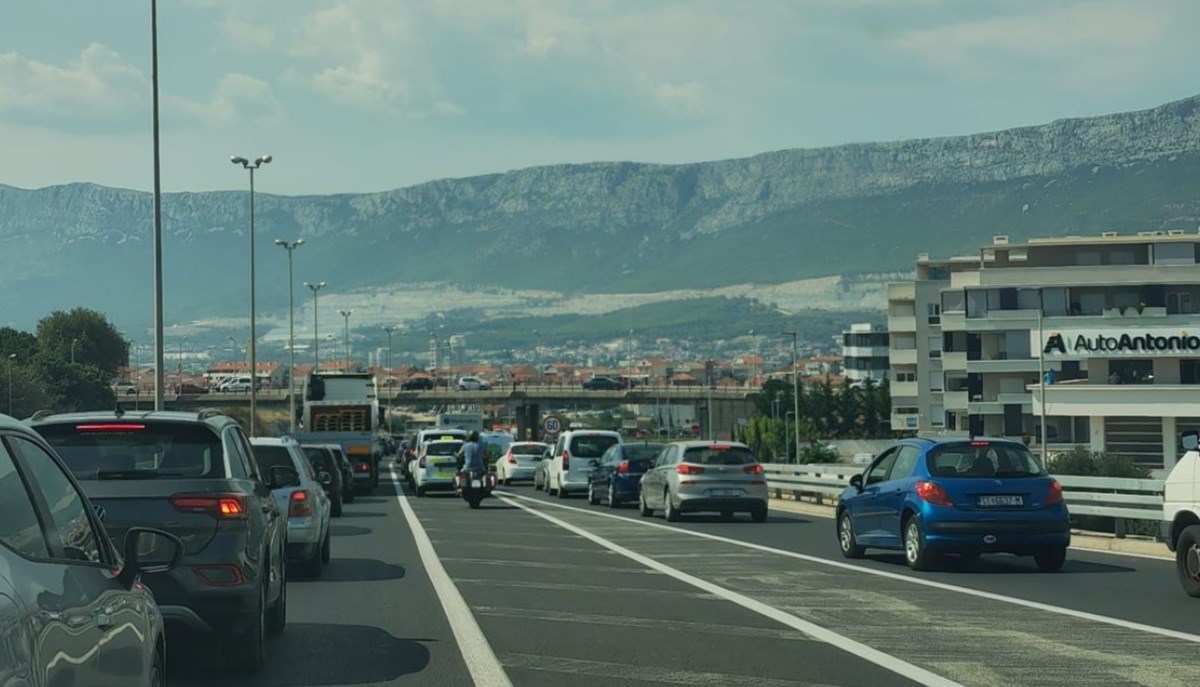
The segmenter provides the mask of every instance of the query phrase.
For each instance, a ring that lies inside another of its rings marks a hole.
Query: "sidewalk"
[[[1083,550],[1106,551],[1115,553],[1149,557],[1173,561],[1173,554],[1167,549],[1166,545],[1145,537],[1127,537],[1121,540],[1110,534],[1072,530],[1071,548]],[[827,500],[828,505],[821,505],[813,502],[771,498],[770,507],[775,510],[833,519],[833,512],[832,500]]]

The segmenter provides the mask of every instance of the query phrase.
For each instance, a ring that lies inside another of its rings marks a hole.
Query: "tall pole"
[[[235,156],[230,158],[233,164],[239,164],[245,169],[249,170],[249,281],[250,337],[247,351],[248,353],[251,382],[250,389],[250,405],[249,434],[252,438],[256,436],[257,426],[256,412],[258,379],[257,374],[256,339],[256,264],[255,249],[256,245],[255,222],[255,172],[261,165],[272,162],[272,156],[265,155],[258,158],[252,163],[245,158]]]
[[[392,335],[395,329],[395,326],[386,326],[382,329],[387,333],[388,339],[387,378],[388,382],[391,382],[393,378],[392,372],[393,368],[392,355]],[[392,398],[395,392],[390,385],[384,385],[388,387],[387,391],[388,395],[387,397],[386,412],[387,423],[389,434],[391,431],[391,406]]]
[[[715,372],[714,363],[710,356],[706,367],[707,395],[707,419],[708,439],[711,441],[715,440],[715,435],[713,429],[713,408],[712,391],[714,383]]]
[[[164,345],[163,292],[160,150],[158,55],[157,26],[157,0],[151,0],[152,78],[153,181],[154,320],[155,376],[154,407],[155,411],[161,411],[165,408],[164,397]]]
[[[1039,286],[1038,337],[1039,361],[1040,411],[1040,441],[1042,460],[1043,465],[1048,467],[1048,457],[1045,391],[1046,391],[1045,346],[1043,327],[1044,299],[1044,288]]]
[[[289,364],[287,376],[289,387],[289,394],[288,392],[290,417],[289,423],[291,435],[296,433],[295,385],[294,376],[295,365],[294,352],[294,307],[293,254],[294,250],[305,243],[303,238],[290,242],[276,239],[274,243],[287,251],[288,270],[287,275],[288,311],[288,325],[289,329],[288,346],[288,358]]]
[[[350,315],[355,311],[352,308],[347,310],[339,310],[339,314],[343,315],[345,326],[344,333],[344,337],[347,372],[350,372],[350,362],[351,358],[349,338],[349,329],[348,324]]]
[[[795,420],[795,448],[797,459],[799,459],[800,449],[799,424],[799,395],[798,372],[798,347],[797,338],[798,334],[795,332],[784,332],[783,335],[792,337],[792,344],[793,356],[792,367],[793,389],[793,396]]]
[[[314,357],[313,370],[314,373],[319,372],[319,341],[318,318],[319,309],[318,304],[318,292],[328,284],[326,282],[312,283],[305,282],[304,285],[312,291],[314,304],[314,317],[313,350]]]
[[[632,390],[634,386],[634,372],[633,367],[634,363],[633,358],[633,339],[634,331],[632,328],[629,332],[629,336],[627,340],[627,349],[629,361],[629,373],[628,377],[629,383],[629,388]]]
[[[76,362],[75,355],[75,348],[78,342],[78,338],[74,338],[71,340],[70,355],[70,361],[73,366]]]
[[[16,357],[16,353],[13,353],[8,356],[7,362],[8,390],[8,396],[7,413],[12,417],[13,409],[13,363]]]

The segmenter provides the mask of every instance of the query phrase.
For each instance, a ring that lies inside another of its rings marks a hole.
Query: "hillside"
[[[478,177],[438,181],[376,194],[290,197],[259,194],[260,295],[265,310],[282,306],[284,258],[270,239],[303,236],[309,244],[296,253],[297,280],[329,280],[330,292],[434,281],[565,293],[651,292],[910,269],[916,252],[943,254],[974,250],[996,232],[1013,237],[1197,227],[1200,208],[1194,189],[1200,187],[1200,98],[1190,98],[1153,109],[962,137],[779,151],[742,159],[683,165],[599,163],[542,167]],[[0,186],[0,241],[6,255],[0,281],[0,322],[27,323],[51,308],[90,304],[123,321],[150,321],[150,201],[149,194],[82,184],[30,190]],[[244,314],[246,197],[244,192],[172,193],[164,197],[167,321]]]

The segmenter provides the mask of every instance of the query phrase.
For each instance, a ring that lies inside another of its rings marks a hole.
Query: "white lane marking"
[[[729,538],[648,521],[644,519],[624,517],[603,512],[580,508],[505,492],[505,496],[532,501],[539,504],[575,511],[597,517],[605,517],[620,521],[692,536],[827,566],[900,581],[908,583],[1010,604],[1174,639],[1200,644],[1200,635],[1193,634],[1049,604],[950,584],[856,565]]]
[[[619,545],[595,534],[514,500],[504,499],[513,505],[653,570],[657,571],[792,628],[887,670],[929,687],[963,687],[961,684],[810,622],[757,600],[676,569]]]
[[[396,474],[392,470],[391,475],[398,502],[409,526],[426,572],[438,596],[465,663],[477,687],[511,687],[511,682],[465,601],[438,557],[430,539],[413,510],[408,503]]]
[[[508,653],[504,655],[505,666],[535,671],[557,673],[566,676],[584,676],[600,678],[606,683],[614,681],[666,685],[681,685],[695,687],[835,687],[824,683],[766,678],[733,674],[680,670],[650,666],[546,656],[534,654]],[[567,677],[563,677],[561,684],[570,684]]]

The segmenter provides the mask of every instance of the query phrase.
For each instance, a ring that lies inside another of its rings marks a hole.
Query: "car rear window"
[[[221,439],[208,426],[184,423],[111,420],[40,425],[35,428],[55,449],[78,480],[226,478]]]
[[[638,444],[636,445],[626,445],[623,447],[624,457],[628,460],[649,460],[657,457],[664,447],[662,444]]]
[[[571,438],[570,451],[571,456],[578,458],[600,458],[612,446],[620,442],[617,437],[609,435],[579,435]]]
[[[437,442],[429,444],[426,451],[426,455],[431,456],[454,456],[462,446],[462,442]]]
[[[278,467],[286,467],[295,469],[295,465],[288,449],[283,446],[276,446],[254,445],[252,449],[257,460],[264,472],[269,472],[271,468]]]
[[[752,451],[748,447],[730,446],[707,446],[690,448],[685,451],[683,462],[706,465],[743,465],[757,462]]]
[[[1044,469],[1027,448],[1019,444],[983,442],[976,441],[941,445],[931,450],[927,457],[927,465],[931,475],[946,478],[990,478],[1003,477],[1008,478],[1037,477],[1046,474]]]
[[[325,449],[308,447],[304,447],[303,450],[307,458],[314,468],[321,470],[327,470],[332,468],[329,454]]]
[[[513,453],[516,455],[542,455],[546,449],[545,445],[537,444],[526,444],[524,445],[517,445],[513,446]]]

